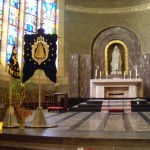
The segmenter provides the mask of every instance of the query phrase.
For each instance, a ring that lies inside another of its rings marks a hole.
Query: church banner
[[[23,83],[27,81],[28,79],[32,77],[35,71],[35,70],[40,69],[44,70],[44,71],[46,75],[51,81],[56,83],[56,74],[57,72],[55,63],[56,59],[56,54],[57,46],[56,41],[57,43],[57,35],[55,34],[44,34],[44,29],[40,28],[39,30],[38,28],[38,33],[29,35],[30,34],[25,34],[24,39],[25,44],[24,45],[24,60],[23,75],[22,79]]]
[[[20,79],[20,73],[19,64],[17,58],[17,51],[16,46],[13,46],[12,53],[10,59],[9,69],[8,72],[12,77],[16,79]]]

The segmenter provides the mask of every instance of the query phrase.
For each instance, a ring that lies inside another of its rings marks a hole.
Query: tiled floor
[[[109,114],[106,112],[67,112],[63,113],[55,112],[48,112],[47,110],[43,110],[44,117],[46,120],[48,125],[56,124],[58,126],[51,128],[28,128],[32,122],[35,115],[35,111],[33,111],[33,115],[26,119],[27,128],[23,129],[17,128],[11,129],[7,128],[3,130],[3,134],[0,137],[0,146],[4,145],[7,149],[8,142],[10,146],[19,147],[23,147],[31,149],[31,147],[37,149],[50,147],[51,150],[87,150],[86,147],[92,147],[92,150],[150,150],[150,112],[136,112],[121,114],[123,113],[113,113]],[[18,140],[14,143],[13,138]],[[10,141],[5,143],[4,141]]]
[[[106,112],[67,112],[63,113],[55,112],[48,112],[47,110],[43,110],[44,116],[47,122],[47,124],[51,124],[53,123],[59,125],[54,129],[59,130],[63,130],[68,131],[66,130],[75,131],[94,131],[98,132],[107,131],[119,131],[123,132],[128,131],[134,132],[132,131],[150,131],[150,112],[136,112],[121,114],[123,113],[113,113],[109,114]],[[31,123],[33,119],[35,111],[33,111],[33,115],[29,118],[27,118],[26,122],[29,123]]]

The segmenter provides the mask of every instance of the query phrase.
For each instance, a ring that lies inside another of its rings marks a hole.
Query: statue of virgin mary
[[[114,49],[112,53],[111,69],[111,74],[117,74],[115,73],[119,74],[122,74],[122,67],[121,69],[122,63],[120,51],[117,45],[114,47]]]

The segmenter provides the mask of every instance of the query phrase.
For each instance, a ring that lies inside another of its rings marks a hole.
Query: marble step
[[[103,100],[97,99],[91,99],[86,101],[88,105],[89,104],[102,104]]]
[[[137,105],[137,102],[132,101],[128,100],[120,100],[116,99],[118,100],[113,99],[111,100],[94,99],[90,99],[85,102],[79,103],[78,105],[74,106],[71,108],[70,109],[70,110],[75,111],[108,111],[110,109],[120,109],[124,108],[125,112],[140,111],[144,110],[148,111],[149,110],[150,112],[150,104],[146,104],[145,106],[145,102],[141,102],[140,105]],[[132,107],[131,105],[132,103]]]
[[[72,107],[68,110],[71,111],[101,111],[101,108],[87,107],[78,107],[78,105]]]
[[[102,108],[101,110],[104,111],[108,111],[112,110],[113,112],[113,110],[117,112],[117,111],[122,110],[126,111],[127,112],[131,112],[131,102],[130,101],[118,100],[105,100],[107,101],[103,101]]]
[[[90,108],[88,107],[92,108],[90,107],[95,108],[99,108],[103,105],[99,104],[91,104],[85,102],[78,104],[78,107],[82,108],[80,107],[84,108],[82,107],[87,108],[87,107]]]

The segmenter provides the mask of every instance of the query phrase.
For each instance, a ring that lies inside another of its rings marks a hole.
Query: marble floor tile
[[[59,126],[55,129],[57,130],[61,130],[80,131],[90,131],[97,132],[106,131],[104,132],[111,131],[117,131],[121,132],[130,131],[150,131],[150,112],[134,112],[122,114],[122,113],[109,114],[106,112],[66,112],[62,113],[56,112],[48,112],[46,108],[45,110],[44,108],[43,113],[48,124],[49,123],[55,123]],[[26,123],[31,123],[33,119],[35,112],[36,111],[33,111],[33,115],[30,117],[26,119]]]

